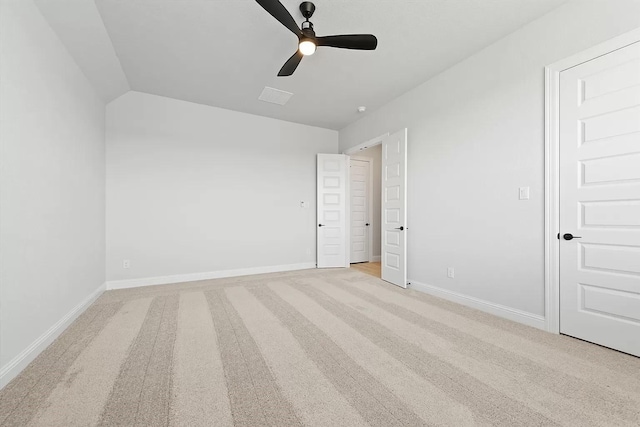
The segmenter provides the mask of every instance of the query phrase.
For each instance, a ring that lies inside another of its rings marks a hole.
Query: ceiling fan
[[[279,71],[278,76],[291,76],[298,66],[304,56],[313,54],[318,46],[363,50],[375,50],[377,46],[377,39],[374,35],[368,34],[335,35],[329,36],[317,37],[314,32],[313,25],[309,20],[312,16],[315,10],[315,6],[312,2],[306,1],[301,3],[299,7],[301,12],[305,19],[299,29],[295,20],[279,0],[256,0],[264,9],[298,37],[298,50],[290,57]]]

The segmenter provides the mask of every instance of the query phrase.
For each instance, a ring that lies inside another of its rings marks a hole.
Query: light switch
[[[530,196],[530,188],[528,187],[520,187],[519,190],[519,199],[522,200],[529,200]]]

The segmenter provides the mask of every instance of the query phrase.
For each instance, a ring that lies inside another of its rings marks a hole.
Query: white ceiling
[[[107,101],[115,98],[129,89],[178,99],[327,128],[340,129],[359,118],[358,106],[365,105],[370,112],[566,1],[564,0],[315,0],[316,11],[312,19],[317,35],[372,33],[378,37],[378,49],[374,51],[355,51],[320,47],[314,56],[304,58],[293,77],[276,77],[277,72],[297,47],[297,38],[252,0],[97,0],[93,2],[85,0],[36,0],[42,12],[81,67]],[[265,85],[295,93],[285,107],[264,103],[257,99]],[[304,21],[298,9],[300,0],[281,0],[297,21]]]

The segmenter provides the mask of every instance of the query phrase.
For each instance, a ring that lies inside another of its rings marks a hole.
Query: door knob
[[[368,226],[371,224],[367,223],[364,225]]]
[[[403,231],[404,229],[404,227],[402,226],[399,227],[394,229],[397,229]]]
[[[563,235],[563,237],[565,240],[569,240],[583,238],[580,236],[574,236],[570,233],[567,233]]]
[[[322,224],[318,224],[318,228],[319,227],[325,226]]]

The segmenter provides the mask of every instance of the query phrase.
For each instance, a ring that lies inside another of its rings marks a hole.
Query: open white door
[[[381,273],[382,279],[404,288],[407,286],[406,249],[406,186],[407,140],[407,128],[385,137],[382,143],[382,244]]]
[[[348,267],[347,251],[346,216],[347,210],[346,189],[348,156],[339,154],[317,154],[317,218],[318,222],[317,235],[317,268]]]
[[[560,236],[560,332],[572,336],[635,355],[640,357],[640,57],[640,41],[571,68],[560,73]]]

